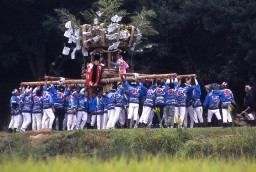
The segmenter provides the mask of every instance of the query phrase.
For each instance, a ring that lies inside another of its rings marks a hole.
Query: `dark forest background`
[[[220,83],[224,81],[228,82],[241,109],[244,95],[244,84],[250,84],[256,87],[256,1],[252,0],[246,0],[242,1],[238,0],[125,0],[118,10],[126,10],[127,15],[124,21],[129,20],[129,16],[139,13],[143,10],[149,10],[153,15],[149,16],[150,26],[155,30],[155,34],[148,34],[143,40],[145,44],[135,51],[124,54],[124,58],[131,63],[131,58],[136,72],[153,73],[166,73],[175,72],[179,74],[197,73],[199,82],[203,85],[213,82]],[[69,78],[80,78],[81,70],[81,58],[78,54],[76,60],[71,60],[69,56],[62,55],[63,46],[66,41],[60,28],[64,24],[54,10],[57,9],[65,8],[83,23],[81,12],[90,9],[97,9],[98,1],[92,0],[1,0],[0,3],[1,21],[0,30],[0,77],[0,129],[3,129],[9,123],[9,100],[11,96],[11,89],[18,88],[21,81],[35,81],[43,78],[44,74],[62,76]],[[152,45],[152,48],[147,48],[147,45]]]

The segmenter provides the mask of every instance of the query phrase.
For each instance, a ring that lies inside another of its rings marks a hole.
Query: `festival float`
[[[116,15],[111,18],[110,23],[99,23],[99,19],[95,18],[93,24],[84,24],[79,27],[72,26],[71,21],[68,21],[65,25],[66,30],[64,36],[68,39],[68,43],[76,45],[71,54],[71,59],[75,59],[75,55],[77,51],[82,51],[83,56],[88,57],[87,63],[82,64],[81,77],[78,79],[69,79],[64,77],[46,76],[44,77],[45,81],[21,82],[20,86],[32,86],[48,84],[59,85],[67,84],[72,85],[80,84],[89,88],[89,92],[100,87],[102,88],[104,92],[112,88],[114,83],[121,82],[121,75],[124,75],[126,81],[143,80],[147,79],[166,78],[178,77],[179,78],[192,77],[196,74],[178,75],[176,73],[158,74],[142,74],[134,72],[125,61],[120,54],[125,51],[134,51],[136,44],[142,39],[142,33],[137,26],[120,24],[123,17]],[[72,48],[65,46],[62,53],[65,55],[69,55]],[[114,60],[116,56],[119,56],[116,61]],[[96,13],[100,16],[100,12]]]

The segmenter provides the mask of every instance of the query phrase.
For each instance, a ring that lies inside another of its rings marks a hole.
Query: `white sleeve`
[[[196,78],[195,79],[195,84],[198,85],[198,82]]]

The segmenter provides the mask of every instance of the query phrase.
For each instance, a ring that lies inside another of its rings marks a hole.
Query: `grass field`
[[[9,134],[2,132],[0,134],[0,167],[1,171],[9,171],[16,166],[18,166],[19,171],[23,171],[30,172],[25,169],[36,168],[36,172],[45,171],[57,171],[63,169],[66,171],[70,170],[69,167],[73,170],[80,171],[90,171],[94,170],[113,171],[185,171],[255,171],[256,149],[256,127],[245,127],[243,128],[207,128],[185,129],[135,129],[129,130],[125,129],[119,130],[92,130],[53,132],[37,139],[32,139],[31,136],[35,136],[38,133],[32,132]]]
[[[141,171],[154,172],[178,171],[185,172],[209,172],[207,171],[216,172],[221,172],[219,171],[228,172],[255,172],[256,167],[256,163],[252,161],[248,161],[244,159],[237,160],[205,159],[170,159],[166,157],[158,157],[149,157],[139,160],[139,162],[137,158],[128,159],[123,157],[120,159],[115,158],[104,161],[96,159],[86,159],[70,158],[59,157],[46,160],[42,161],[37,161],[30,159],[25,161],[9,160],[5,160],[0,163],[1,172],[8,172],[12,171],[23,172],[46,172],[50,171],[57,172],[86,172],[84,171],[93,172],[91,171],[98,172],[102,171],[115,172],[143,172]]]

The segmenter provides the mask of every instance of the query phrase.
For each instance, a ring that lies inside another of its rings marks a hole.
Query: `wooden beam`
[[[179,76],[184,77],[184,76],[189,77],[195,76],[195,74],[185,75],[178,75],[175,73],[172,73],[168,74],[158,74],[138,76],[137,79],[137,80],[154,79],[158,78],[173,77],[179,77]],[[101,84],[106,84],[110,83],[119,82],[121,81],[121,78],[119,77],[116,77],[112,78],[102,78],[100,81]],[[71,79],[69,80],[65,80],[64,84],[85,84],[85,79]],[[36,82],[23,82],[19,85],[25,86],[24,85],[30,86],[43,85],[45,84],[45,81],[38,81]],[[48,84],[59,85],[59,81],[47,81],[46,83]],[[134,79],[134,77],[126,77],[125,80],[128,81],[133,81]]]

